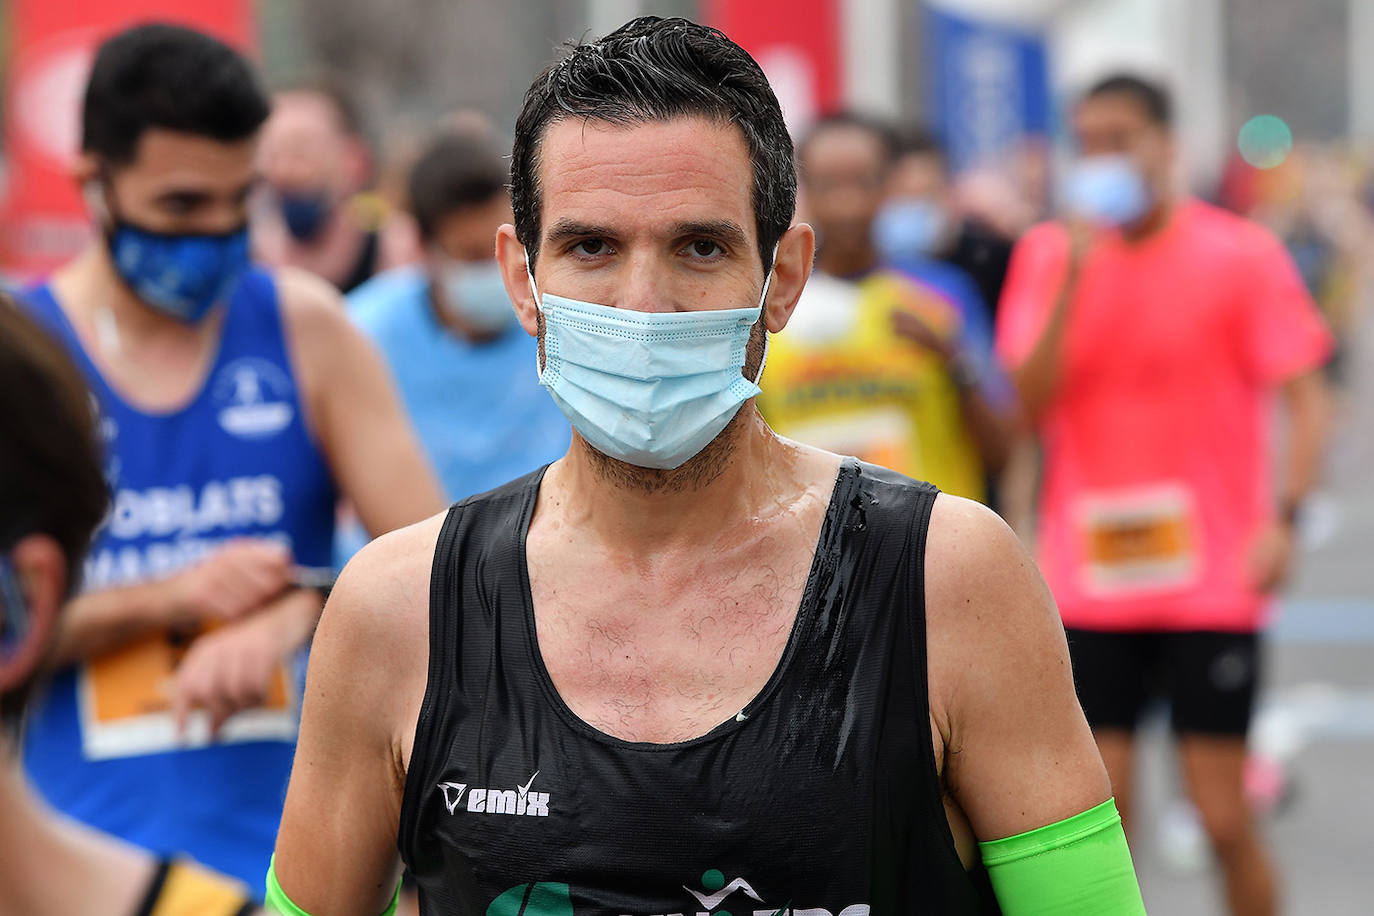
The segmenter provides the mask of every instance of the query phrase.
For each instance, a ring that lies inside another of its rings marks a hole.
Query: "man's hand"
[[[1264,593],[1270,593],[1281,587],[1287,579],[1290,572],[1295,544],[1295,535],[1293,527],[1283,520],[1273,520],[1261,529],[1250,543],[1248,558],[1248,572],[1252,586]]]
[[[265,603],[281,594],[290,584],[291,554],[284,545],[267,539],[241,538],[226,542],[199,562],[173,576],[168,582],[175,619],[188,625],[214,621],[233,621],[261,608]]]
[[[172,710],[179,734],[184,734],[186,722],[192,709],[203,708],[209,713],[211,734],[217,734],[224,722],[235,713],[262,705],[266,701],[272,681],[280,665],[305,643],[312,633],[322,605],[319,594],[311,590],[293,590],[249,617],[227,624],[196,639],[177,668],[172,687]]]

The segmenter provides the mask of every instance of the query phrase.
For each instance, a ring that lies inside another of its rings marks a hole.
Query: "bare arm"
[[[322,280],[296,271],[282,270],[279,274],[279,286],[289,326],[292,348],[306,391],[312,425],[344,496],[352,503],[365,528],[374,536],[411,524],[439,511],[445,504],[442,492],[403,411],[381,356],[347,318],[337,293]]]
[[[1071,260],[1066,278],[1053,306],[1049,319],[1043,332],[1025,360],[1010,373],[1027,419],[1033,422],[1039,418],[1052,398],[1058,386],[1062,362],[1061,351],[1069,311],[1068,307],[1077,284],[1077,260]]]
[[[265,602],[281,594],[289,582],[290,556],[278,543],[257,539],[237,539],[224,544],[200,562],[167,579],[97,590],[72,599],[62,614],[53,660],[59,665],[71,664],[109,652],[150,632],[173,627],[195,627],[209,620],[231,621],[260,608]]]
[[[928,643],[932,718],[944,745],[944,781],[981,841],[1007,837],[1063,820],[1105,801],[1112,794],[1108,777],[1075,695],[1065,637],[1054,603],[1031,558],[1008,527],[984,506],[942,494],[935,504],[926,556]]]
[[[1318,481],[1329,432],[1330,408],[1329,393],[1321,370],[1313,370],[1285,382],[1282,390],[1284,402],[1289,416],[1289,432],[1287,440],[1287,453],[1282,464],[1284,476],[1280,486],[1280,508],[1286,510],[1297,507],[1313,489]]]
[[[73,664],[100,655],[154,631],[189,623],[186,616],[178,612],[170,579],[134,585],[109,588],[81,595],[71,600],[61,613],[53,653],[53,663],[59,667]]]
[[[304,911],[342,916],[375,916],[388,906],[400,875],[396,845],[406,766],[427,675],[429,571],[441,518],[390,534],[364,548],[346,568],[325,607],[313,645],[296,755],[276,847],[276,876],[284,892]]]
[[[1282,388],[1284,402],[1289,415],[1287,450],[1281,463],[1283,476],[1279,485],[1278,516],[1254,535],[1249,552],[1249,567],[1252,584],[1261,591],[1271,592],[1281,587],[1289,576],[1293,560],[1295,535],[1294,525],[1300,507],[1318,481],[1329,431],[1330,406],[1328,389],[1320,370],[1312,370],[1287,381]]]
[[[1067,264],[1064,269],[1064,276],[1042,332],[1024,360],[1009,372],[1019,396],[1025,419],[1033,424],[1038,420],[1057,391],[1062,368],[1062,347],[1073,299],[1077,289],[1083,259],[1092,239],[1092,229],[1081,224],[1070,223],[1065,226],[1068,238]]]

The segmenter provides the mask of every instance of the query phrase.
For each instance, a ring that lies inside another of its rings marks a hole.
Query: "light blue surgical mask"
[[[152,232],[118,220],[107,237],[110,254],[116,270],[136,297],[152,307],[189,324],[199,323],[216,303],[226,300],[233,292],[249,266],[249,239],[246,225],[225,234],[173,235]]]
[[[1073,213],[1091,221],[1115,227],[1126,226],[1143,218],[1149,211],[1151,204],[1149,189],[1140,168],[1129,155],[1101,155],[1078,159],[1069,172],[1064,191],[1066,204]]]
[[[589,303],[538,291],[531,272],[530,287],[544,318],[544,357],[539,380],[580,436],[601,453],[641,468],[676,469],[686,463],[718,436],[746,401],[760,393],[758,385],[767,355],[766,347],[758,375],[752,381],[742,376],[751,330],[759,320],[771,279],[771,269],[758,305],[752,308],[679,312],[643,312]]]
[[[948,221],[942,206],[929,198],[909,197],[893,199],[884,204],[877,213],[872,228],[872,240],[880,255],[885,261],[897,261],[933,254],[943,236]]]
[[[459,321],[481,334],[496,334],[508,328],[516,316],[506,291],[498,262],[493,260],[480,262],[460,262],[439,253],[436,257],[437,264],[435,278],[442,288],[441,305],[457,317]]]

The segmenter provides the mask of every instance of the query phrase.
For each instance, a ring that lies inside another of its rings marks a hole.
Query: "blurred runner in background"
[[[1170,189],[1174,150],[1169,97],[1159,86],[1121,75],[1094,86],[1073,113],[1080,157],[1067,185],[1068,220],[1032,229],[1015,251],[999,318],[998,343],[1044,446],[1044,477],[1039,534],[1040,560],[1067,627],[1079,693],[1128,824],[1134,728],[1147,699],[1160,688],[1169,696],[1185,779],[1224,873],[1231,910],[1238,914],[1270,914],[1277,904],[1276,879],[1242,795],[1242,770],[1260,663],[1259,636],[1273,592],[1284,581],[1292,557],[1295,521],[1320,469],[1327,401],[1320,371],[1332,341],[1286,250],[1270,232]],[[1273,482],[1271,397],[1280,392],[1289,414],[1289,433],[1277,493]]]
[[[339,490],[352,500],[368,529],[379,534],[433,512],[443,502],[374,350],[347,320],[334,290],[317,278],[287,268],[271,275],[249,261],[246,218],[255,172],[256,139],[269,105],[246,61],[219,41],[182,27],[150,25],[123,31],[100,46],[85,94],[79,174],[101,235],[79,256],[27,297],[30,310],[73,356],[95,396],[114,505],[87,559],[83,587],[64,613],[53,653],[61,670],[26,727],[23,757],[36,786],[59,811],[162,854],[185,852],[256,887],[275,833],[298,726],[295,681],[285,664],[311,637],[331,570],[334,509]]]
[[[90,536],[109,506],[109,493],[101,471],[99,441],[86,387],[65,352],[6,297],[0,297],[0,427],[6,431],[0,442],[0,550],[0,850],[0,913],[4,916],[81,916],[88,913],[121,916],[237,916],[251,911],[247,887],[183,860],[161,859],[54,814],[30,791],[17,755],[25,707],[50,650],[64,601],[73,592]]]
[[[1012,249],[1011,241],[992,228],[962,213],[951,183],[947,158],[937,139],[923,127],[911,125],[897,135],[897,153],[890,170],[886,188],[886,198],[875,222],[875,243],[886,260],[899,261],[921,256],[937,259],[963,271],[976,283],[984,307],[993,311],[1000,300]]]
[[[562,456],[570,442],[570,427],[554,402],[539,385],[534,342],[519,328],[495,258],[496,229],[512,219],[507,183],[509,169],[488,135],[471,130],[445,135],[432,142],[411,171],[408,194],[425,249],[424,266],[400,267],[374,278],[349,297],[350,315],[381,351],[400,390],[401,398],[450,500],[483,492]],[[343,548],[350,554],[360,545],[355,540]]]
[[[272,113],[263,131],[260,166],[266,183],[262,205],[254,215],[254,251],[266,264],[294,266],[323,277],[346,294],[382,270],[413,260],[412,242],[402,220],[393,225],[382,197],[368,192],[376,162],[354,104],[338,87],[323,82],[280,91],[272,99]]]
[[[773,338],[758,404],[765,418],[780,435],[893,468],[963,497],[986,499],[985,472],[995,473],[1004,463],[1011,438],[1014,397],[992,358],[991,329],[974,285],[956,268],[925,258],[909,257],[897,264],[885,264],[875,238],[874,220],[883,201],[895,149],[893,137],[883,124],[844,112],[819,120],[798,148],[798,174],[806,197],[808,216],[818,235],[817,269],[803,295],[803,305],[786,331]]]

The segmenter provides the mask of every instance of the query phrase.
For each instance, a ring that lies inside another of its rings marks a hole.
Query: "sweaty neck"
[[[750,401],[721,436],[730,436],[728,444],[718,441],[708,448],[727,446],[729,450],[715,470],[681,486],[670,483],[654,488],[638,485],[609,473],[578,437],[567,455],[551,467],[545,478],[543,503],[551,501],[563,520],[615,550],[637,554],[715,542],[734,523],[771,514],[802,487],[801,448],[776,436],[763,421]]]

